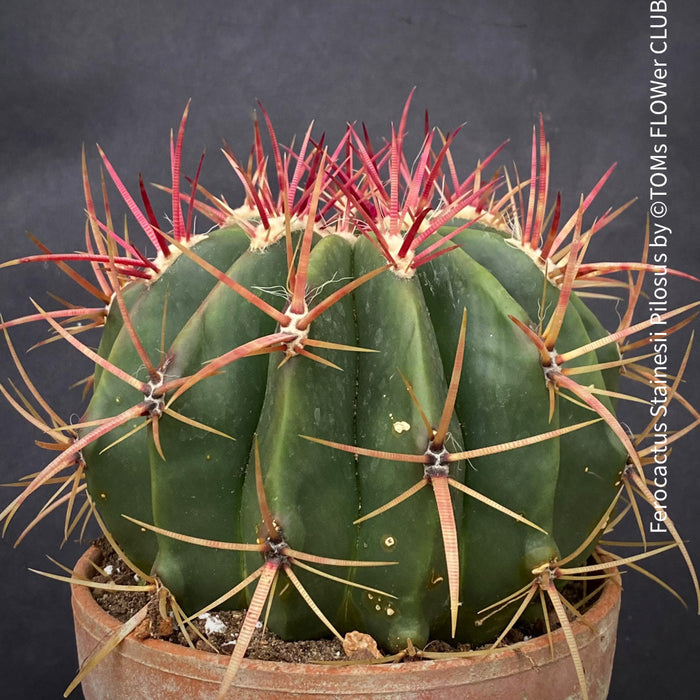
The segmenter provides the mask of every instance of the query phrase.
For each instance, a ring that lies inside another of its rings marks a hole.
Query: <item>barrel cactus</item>
[[[404,154],[408,102],[398,126],[380,149],[352,125],[333,151],[307,133],[297,150],[282,150],[263,110],[272,145],[273,177],[258,126],[248,166],[224,152],[245,190],[245,203],[234,209],[199,185],[199,170],[186,193],[179,178],[186,115],[172,144],[172,219],[166,227],[160,224],[142,184],[139,206],[102,152],[103,166],[158,254],[152,260],[116,231],[108,205],[100,219],[83,162],[88,227],[85,253],[69,256],[43,252],[27,259],[54,260],[94,293],[102,305],[94,309],[69,307],[3,323],[4,331],[26,321],[41,320],[95,363],[89,405],[79,426],[60,426],[54,415],[46,422],[3,387],[6,398],[49,435],[61,452],[1,513],[5,521],[42,484],[62,482],[57,499],[72,511],[83,493],[122,554],[147,581],[158,580],[187,616],[214,606],[249,609],[227,678],[228,685],[268,597],[272,597],[268,626],[284,639],[308,639],[360,629],[391,653],[438,638],[479,645],[500,640],[522,614],[534,619],[547,601],[567,626],[558,580],[604,571],[611,565],[594,551],[623,494],[635,507],[638,496],[658,508],[645,480],[645,430],[632,438],[616,418],[620,375],[647,383],[648,375],[629,337],[650,327],[631,319],[648,263],[584,263],[589,240],[626,207],[584,224],[587,209],[611,172],[606,173],[568,219],[562,218],[560,197],[548,213],[549,154],[542,124],[533,133],[532,172],[527,182],[485,175],[499,148],[461,180],[451,157],[452,136],[428,127],[415,160]],[[607,286],[620,270],[627,274],[628,311],[611,334],[575,290]],[[97,352],[81,341],[75,321],[103,330]],[[96,283],[81,279],[67,266],[74,257],[92,262]],[[665,523],[698,583],[683,543],[667,515]],[[213,220],[210,232],[194,233],[194,212]],[[666,313],[662,321],[688,316],[686,307]],[[571,648],[584,689],[583,671]]]

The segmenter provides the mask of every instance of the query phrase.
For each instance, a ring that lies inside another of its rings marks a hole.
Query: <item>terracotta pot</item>
[[[562,629],[553,633],[554,655],[552,659],[546,636],[512,645],[485,657],[367,666],[337,667],[244,660],[229,697],[239,700],[297,698],[309,700],[333,697],[337,698],[397,700],[401,698],[480,700],[489,699],[572,700],[582,697]],[[229,658],[156,640],[141,641],[128,637],[81,684],[86,700],[207,700],[215,698]],[[615,648],[621,586],[618,578],[608,580],[601,598],[584,616],[597,633],[579,621],[572,624],[584,664],[590,700],[603,700],[607,697]],[[78,653],[81,662],[121,624],[100,608],[86,587],[72,585],[72,598]],[[94,547],[80,559],[75,570],[84,576],[90,574],[89,558],[98,555]]]

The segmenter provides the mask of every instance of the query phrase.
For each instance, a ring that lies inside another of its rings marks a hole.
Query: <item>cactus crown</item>
[[[563,218],[560,195],[548,212],[549,156],[542,120],[533,134],[531,174],[527,180],[485,176],[501,145],[461,180],[450,151],[456,133],[443,135],[426,122],[423,144],[413,161],[403,152],[409,101],[385,145],[375,148],[366,132],[350,126],[335,149],[312,139],[310,126],[297,150],[280,148],[266,111],[262,112],[272,145],[272,177],[257,120],[248,164],[223,151],[246,191],[243,205],[234,209],[199,185],[201,159],[189,192],[183,191],[180,174],[187,109],[171,145],[173,217],[166,227],[159,222],[142,181],[139,206],[101,150],[103,166],[157,254],[152,260],[116,230],[104,187],[105,215],[97,214],[83,154],[83,174],[87,215],[85,253],[61,256],[40,245],[41,254],[10,262],[53,261],[98,299],[100,307],[45,310],[1,325],[33,402],[0,387],[10,404],[49,437],[44,446],[60,452],[0,514],[6,525],[25,500],[42,485],[60,484],[48,510],[66,504],[66,535],[93,514],[123,556],[157,594],[168,600],[180,618],[219,606],[249,608],[221,693],[230,684],[268,597],[268,625],[285,639],[306,638],[361,629],[393,652],[437,638],[498,645],[521,616],[534,617],[550,604],[567,630],[569,624],[559,583],[677,546],[699,586],[685,546],[669,517],[663,516],[676,544],[622,557],[602,549],[600,537],[640,499],[659,509],[645,479],[653,424],[631,437],[616,418],[620,376],[647,385],[650,373],[636,352],[651,341],[631,339],[651,322],[632,323],[647,264],[646,246],[640,263],[584,263],[587,246],[627,205],[584,225],[588,209],[613,169],[608,170],[567,220]],[[67,425],[45,402],[15,355],[7,329],[28,321],[41,321],[95,363],[90,403],[80,425]],[[628,307],[615,332],[606,331],[582,298],[610,285],[626,292]],[[668,394],[691,414],[688,432],[700,416],[677,391],[686,360]],[[103,329],[98,351],[91,350],[78,335],[97,326]],[[662,315],[679,329],[689,320],[690,305]],[[76,259],[90,262],[96,282],[88,282],[69,266]],[[213,221],[212,231],[194,234],[195,212]],[[570,649],[585,692],[584,672],[574,645]]]

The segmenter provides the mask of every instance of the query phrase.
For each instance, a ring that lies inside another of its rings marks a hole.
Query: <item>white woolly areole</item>
[[[263,250],[276,242],[285,236],[286,232],[286,222],[284,214],[268,218],[269,227],[265,228],[262,223],[258,223],[250,235],[251,239],[250,246],[250,250]],[[302,231],[306,228],[307,217],[302,217],[292,216],[290,220],[290,227],[292,231]],[[247,220],[247,227],[250,227],[255,222]]]
[[[479,222],[484,224],[504,233],[508,233],[510,237],[505,239],[505,243],[522,251],[545,273],[550,281],[557,286],[561,288],[561,282],[566,263],[566,257],[558,263],[551,259],[543,260],[541,247],[534,249],[527,245],[522,245],[519,227],[514,231],[508,224],[501,215],[482,211],[478,212],[475,207],[470,205],[465,207],[456,214],[454,218],[468,220],[479,218]]]
[[[224,227],[238,225],[242,226],[252,220],[259,221],[259,214],[257,209],[251,207],[246,204],[229,211],[228,215],[221,226]]]
[[[182,254],[180,249],[173,245],[168,245],[169,254],[167,256],[162,252],[159,251],[153,262],[158,269],[158,273],[154,273],[152,277],[146,282],[149,285],[159,278],[167,268],[171,266],[176,259]],[[180,245],[190,249],[199,242],[207,238],[208,234],[204,233],[193,236],[188,240],[179,241]]]
[[[415,255],[414,251],[409,249],[404,257],[399,257],[399,252],[404,241],[403,236],[399,234],[385,236],[385,241],[389,252],[396,265],[392,270],[399,278],[410,279],[415,275],[415,270],[412,265]]]
[[[290,356],[298,354],[298,349],[303,348],[304,342],[308,339],[310,324],[303,329],[298,329],[298,323],[304,319],[309,311],[308,306],[305,301],[302,313],[297,313],[291,312],[288,308],[284,313],[290,319],[290,323],[285,326],[280,326],[280,331],[294,336],[294,339],[286,343],[286,354]]]
[[[453,216],[455,218],[469,220],[479,218],[479,222],[498,230],[509,233],[512,233],[509,227],[505,221],[502,215],[481,210],[477,210],[473,205],[467,205]]]

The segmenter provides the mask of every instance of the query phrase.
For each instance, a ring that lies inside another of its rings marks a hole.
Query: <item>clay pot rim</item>
[[[515,643],[498,649],[487,656],[482,654],[433,660],[429,659],[406,663],[387,663],[348,665],[318,664],[260,660],[245,658],[240,668],[250,671],[314,674],[375,674],[396,673],[398,668],[405,674],[421,673],[435,664],[465,667],[486,662],[496,664],[506,660],[533,656],[546,650],[548,656],[550,643],[546,634],[528,640]],[[571,624],[578,646],[585,645],[594,635],[593,629],[619,604],[622,588],[620,573],[613,567],[598,599],[583,616],[587,624],[576,619]],[[124,642],[142,645],[156,653],[189,658],[195,662],[212,663],[227,667],[230,655],[217,654],[156,639],[136,640],[128,636]],[[74,605],[81,609],[99,625],[108,628],[110,632],[118,631],[122,623],[103,610],[94,598],[89,587],[71,583],[71,591]],[[100,550],[92,545],[80,558],[73,569],[78,576],[88,578],[94,573],[90,563],[99,556]],[[563,647],[564,653],[568,655],[568,648],[562,627],[553,631],[551,640],[555,651]]]

